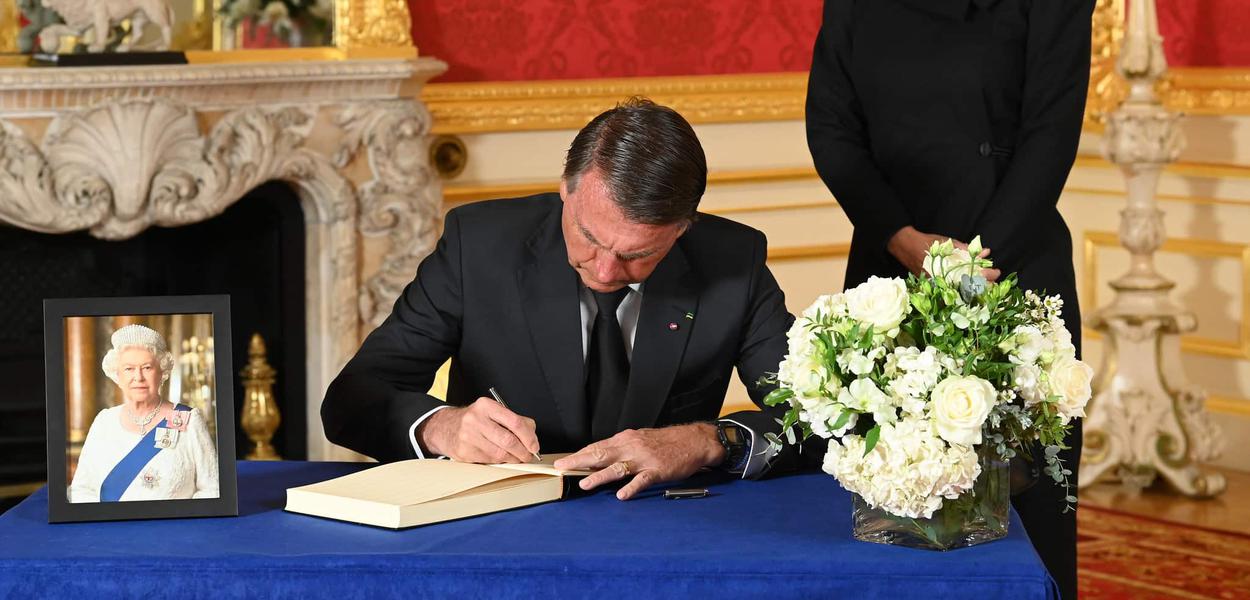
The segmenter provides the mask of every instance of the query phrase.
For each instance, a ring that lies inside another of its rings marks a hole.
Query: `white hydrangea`
[[[823,465],[824,471],[834,476],[845,489],[861,496],[870,506],[879,507],[895,515],[913,518],[930,518],[941,506],[944,498],[955,498],[972,488],[981,470],[976,454],[970,447],[946,444],[933,433],[926,422],[919,420],[904,420],[894,424],[882,424],[880,437],[874,449],[864,456],[865,440],[856,434],[830,441]]]

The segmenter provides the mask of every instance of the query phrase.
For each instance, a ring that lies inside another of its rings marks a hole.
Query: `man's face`
[[[570,264],[577,272],[585,286],[596,292],[611,292],[628,285],[644,281],[671,249],[675,242],[688,227],[686,222],[664,225],[649,225],[630,222],[612,199],[597,170],[592,168],[579,178],[575,192],[568,192],[567,182],[561,182],[560,194],[564,202],[562,213],[562,227]]]

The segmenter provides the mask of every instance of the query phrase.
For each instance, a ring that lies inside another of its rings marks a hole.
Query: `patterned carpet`
[[[1095,600],[1130,598],[1136,600],[1213,598],[1224,599],[1250,599],[1250,536],[1186,526],[1084,505],[1078,511],[1079,594],[1082,599]]]

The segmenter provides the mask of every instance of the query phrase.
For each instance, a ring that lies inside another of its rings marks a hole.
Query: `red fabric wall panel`
[[[492,81],[804,71],[810,67],[812,47],[820,22],[821,0],[409,0],[413,19],[413,36],[421,54],[443,59],[452,66],[438,81]]]
[[[1239,67],[1250,67],[1250,0],[1156,0],[1161,35],[1164,39],[1165,53],[1170,66]]]
[[[446,60],[452,67],[439,81],[496,81],[803,71],[810,67],[812,44],[819,28],[822,0],[409,0],[413,19],[413,37],[422,54]],[[1160,25],[1170,65],[1250,67],[1250,0],[1157,0]]]

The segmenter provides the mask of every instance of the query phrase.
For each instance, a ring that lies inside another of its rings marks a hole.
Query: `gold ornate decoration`
[[[245,457],[250,460],[281,460],[270,441],[281,423],[280,415],[273,393],[276,371],[267,363],[265,343],[259,333],[254,333],[249,342],[249,362],[240,372],[244,388],[244,406],[240,421],[242,427],[255,447]]]
[[[1250,114],[1250,69],[1208,68],[1186,68],[1172,70],[1160,88],[1164,104],[1171,109],[1191,114]]]
[[[1085,115],[1085,126],[1100,127],[1105,124],[1105,115],[1116,107],[1125,97],[1127,90],[1127,84],[1116,72],[1116,64],[1120,45],[1124,35],[1124,0],[1097,0],[1092,19],[1090,80]]]
[[[765,74],[603,79],[588,80],[433,84],[424,87],[422,98],[434,116],[434,133],[464,133],[488,131],[575,129],[582,127],[594,116],[631,96],[643,95],[677,110],[693,123],[791,120],[803,119],[807,74],[803,73],[771,73]]]
[[[335,26],[335,45],[346,53],[347,57],[378,57],[380,53],[389,57],[393,55],[393,50],[399,48],[411,50],[411,57],[417,57],[411,34],[412,23],[407,0],[341,0],[336,3]]]
[[[20,31],[20,22],[19,15],[15,0],[0,0],[0,53],[18,53],[18,39]]]

